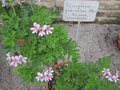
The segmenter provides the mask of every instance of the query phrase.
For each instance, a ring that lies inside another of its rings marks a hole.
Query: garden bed
[[[116,70],[120,71],[120,60],[119,62],[120,57],[120,53],[117,48],[116,45],[116,41],[118,33],[119,31],[120,33],[120,25],[108,24],[82,24],[81,26],[81,30],[79,32],[79,36],[78,43],[80,51],[81,57],[80,61],[87,62],[95,62],[98,58],[106,56],[110,56],[112,58],[112,62],[111,67],[113,69],[118,69]],[[12,69],[7,67],[5,62],[3,58],[2,57],[2,49],[0,46],[0,59],[1,63],[0,64],[0,90],[29,90],[42,90],[42,86],[40,85],[24,85],[21,81],[19,77],[12,71]],[[69,37],[75,37],[75,24],[65,24],[67,29],[69,30]],[[61,24],[63,24],[62,22]],[[73,33],[74,31],[74,35]]]

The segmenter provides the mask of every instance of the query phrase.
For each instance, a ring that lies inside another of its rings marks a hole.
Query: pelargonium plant
[[[37,1],[31,0],[1,0],[0,5],[0,33],[2,40],[1,39],[1,44],[3,44],[3,50],[5,54],[5,59],[8,64],[8,66],[12,68],[16,73],[20,75],[24,83],[31,83],[36,84],[43,83],[48,84],[48,89],[63,90],[76,90],[108,90],[105,88],[114,88],[111,90],[115,90],[119,89],[113,84],[119,82],[119,73],[120,72],[116,71],[116,74],[112,74],[107,68],[110,68],[109,63],[110,65],[110,60],[108,57],[101,59],[95,63],[83,63],[79,62],[80,55],[79,54],[79,49],[77,49],[77,45],[75,41],[69,38],[68,37],[68,33],[64,26],[62,25],[58,25],[53,23],[54,18],[55,18],[59,15],[57,11],[54,9],[48,9],[47,7],[43,6],[40,5],[40,0],[35,0]]]
[[[72,58],[72,60],[76,61],[79,57],[77,46],[76,42],[73,40],[68,38],[68,33],[64,26],[62,25],[53,24],[53,19],[57,17],[58,15],[57,11],[54,9],[49,9],[44,6],[38,6],[38,2],[39,2],[40,5],[40,0],[37,1],[37,4],[35,1],[35,3],[31,0],[28,1],[24,0],[2,0],[0,10],[0,22],[1,20],[0,28],[0,32],[2,37],[2,41],[1,42],[3,45],[4,53],[6,53],[6,59],[8,63],[9,66],[13,68],[15,72],[19,74],[24,82],[29,83],[46,83],[52,80],[56,71],[54,71],[55,67],[55,65],[59,62],[66,62]]]

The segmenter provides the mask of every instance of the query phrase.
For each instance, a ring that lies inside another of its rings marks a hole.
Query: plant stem
[[[30,0],[30,6],[32,10],[32,11],[34,15],[34,8],[33,10],[32,0]]]
[[[68,64],[68,61],[63,62],[59,63],[54,66],[56,68],[63,65]]]
[[[14,15],[16,16],[15,8],[13,7],[14,3],[13,5],[12,1],[8,0],[13,10]]]
[[[16,16],[15,7],[14,9],[13,5],[11,5],[12,8],[15,16]]]

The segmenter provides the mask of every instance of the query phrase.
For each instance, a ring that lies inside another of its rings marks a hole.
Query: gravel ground
[[[110,56],[112,59],[111,68],[114,68],[120,70],[120,52],[117,48],[116,44],[117,36],[120,31],[120,25],[108,24],[82,24],[81,27],[80,31],[79,29],[78,43],[80,51],[80,55],[81,57],[80,61],[90,62],[94,62],[95,61],[99,58],[101,57]],[[70,32],[69,36],[74,38],[72,39],[75,39],[76,34],[75,28],[78,28],[76,27],[78,26],[70,24],[72,25],[67,25],[66,27],[69,31]],[[74,30],[75,32],[73,32]]]
[[[111,67],[113,70],[116,69],[120,71],[120,52],[116,47],[116,40],[118,33],[119,31],[120,33],[120,25],[110,24],[83,24],[80,26],[81,28],[79,32],[78,43],[80,50],[81,57],[80,61],[91,62],[95,62],[97,59],[98,58],[106,56],[110,56],[112,58]],[[22,83],[19,77],[9,68],[7,66],[4,60],[3,61],[2,53],[2,49],[0,45],[0,90],[43,90],[40,85],[26,85],[22,84]],[[71,38],[75,39],[77,26],[76,24],[66,24],[66,27],[69,31],[69,37],[73,37]]]

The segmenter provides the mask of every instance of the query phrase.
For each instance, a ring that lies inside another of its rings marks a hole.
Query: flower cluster
[[[46,81],[47,81],[47,82],[51,80],[52,80],[53,76],[53,72],[54,72],[51,67],[50,69],[46,70],[43,74],[39,72],[37,74],[37,78],[36,76],[37,81],[43,81],[41,82]]]
[[[33,34],[36,33],[37,35],[37,32],[39,36],[44,36],[45,34],[49,35],[47,34],[52,34],[52,31],[51,30],[55,29],[52,27],[49,26],[51,25],[44,25],[43,27],[39,27],[41,26],[35,22],[34,22],[33,26],[35,26],[31,28]]]
[[[10,60],[10,66],[15,67],[17,67],[18,63],[21,64],[22,64],[22,62],[26,63],[27,57],[23,57],[22,55],[16,56],[10,56],[10,53],[8,53],[6,54],[7,60]]]
[[[116,83],[119,79],[119,72],[117,70],[115,75],[112,75],[110,71],[108,70],[110,69],[106,69],[104,68],[102,72],[103,72],[103,76],[107,77],[105,78],[109,80],[107,81],[115,82]]]

